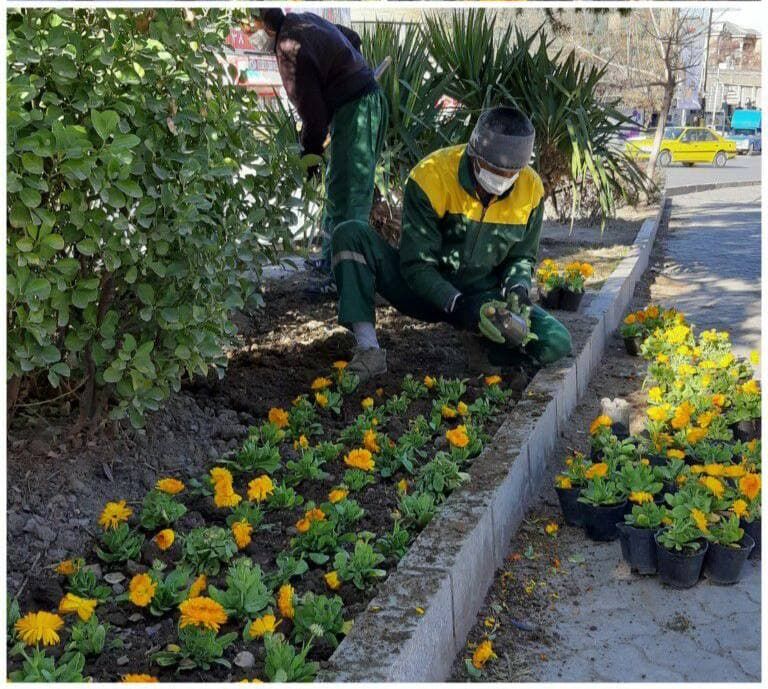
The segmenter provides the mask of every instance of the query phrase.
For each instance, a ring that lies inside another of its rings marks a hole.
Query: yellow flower
[[[341,582],[338,575],[337,571],[333,570],[324,574],[324,579],[326,584],[329,589],[334,590],[338,590],[341,586]]]
[[[656,359],[657,363],[666,364],[669,362],[669,356],[663,353],[659,353],[658,355],[657,353]]]
[[[691,516],[694,522],[698,528],[702,533],[709,533],[707,516],[704,512],[697,508],[691,508]]]
[[[454,447],[463,448],[467,446],[469,442],[469,437],[466,431],[466,425],[459,425],[454,429],[446,431],[445,435],[450,444]]]
[[[372,429],[368,429],[364,435],[363,443],[366,449],[373,453],[380,452],[381,449],[377,441],[377,436],[376,432]]]
[[[723,466],[723,476],[730,478],[740,478],[746,474],[746,468],[742,465],[737,465]]]
[[[722,497],[726,488],[719,479],[712,476],[706,476],[699,479],[699,482],[703,485],[718,498]]]
[[[492,386],[500,384],[502,380],[501,376],[497,375],[493,375],[484,377],[484,382],[486,386]]]
[[[558,531],[559,527],[557,523],[553,522],[551,522],[545,525],[545,532],[549,535],[555,535]]]
[[[298,440],[295,440],[293,444],[294,449],[307,449],[309,446],[309,441],[305,435],[301,434]]]
[[[443,405],[441,411],[443,419],[451,419],[455,418],[458,414],[457,410],[447,405]]]
[[[691,403],[686,400],[681,403],[675,410],[671,423],[672,427],[678,430],[683,428],[690,423],[691,416],[695,409]]]
[[[726,402],[726,398],[724,394],[720,393],[712,394],[711,400],[713,405],[717,407],[723,407]]]
[[[608,467],[607,463],[603,462],[599,462],[591,465],[585,472],[585,478],[589,480],[598,477],[605,477],[608,471]]]
[[[580,272],[583,278],[587,279],[593,275],[594,271],[593,267],[589,264],[585,262],[580,264]]]
[[[76,573],[80,568],[80,564],[81,560],[68,559],[59,563],[55,568],[56,573],[61,575],[68,576]]]
[[[727,368],[734,362],[735,358],[732,352],[728,352],[719,359],[717,363],[719,368]]]
[[[598,432],[603,428],[610,428],[612,425],[612,420],[609,416],[605,415],[598,415],[592,422],[589,429],[590,435],[594,435]]]
[[[274,485],[272,480],[268,475],[264,474],[251,480],[248,485],[248,499],[252,501],[262,502],[268,499],[274,492]]]
[[[739,479],[739,489],[743,495],[745,495],[750,501],[755,499],[761,491],[761,478],[760,474],[748,473]]]
[[[129,583],[129,600],[135,605],[139,607],[145,607],[149,605],[154,597],[157,588],[157,584],[147,573],[142,573],[134,576]]]
[[[23,643],[29,646],[36,645],[41,643],[45,646],[53,645],[59,642],[60,638],[57,632],[64,626],[64,621],[59,615],[43,611],[29,613],[21,618],[15,623],[14,627]]]
[[[751,362],[753,366],[758,366],[760,362],[760,354],[758,351],[754,350],[750,352],[749,356],[750,362]]]
[[[403,494],[407,493],[409,485],[407,480],[403,478],[397,484],[397,491]]]
[[[194,626],[201,628],[208,629],[218,632],[221,626],[227,622],[227,614],[223,607],[216,601],[208,597],[202,596],[189,598],[181,603],[179,607],[181,614],[179,623],[179,627]]]
[[[649,407],[646,412],[648,417],[653,421],[662,422],[666,420],[669,416],[669,411],[666,405],[660,406]]]
[[[304,533],[308,532],[311,526],[311,521],[305,517],[300,519],[296,522],[295,526],[299,533]]]
[[[273,408],[268,411],[268,420],[278,428],[283,428],[288,425],[289,417],[288,413],[283,408]]]
[[[635,314],[633,313],[629,313],[624,319],[624,324],[628,325],[632,325],[636,323],[637,319]]]
[[[742,499],[738,499],[733,502],[732,508],[735,515],[740,518],[746,514],[748,510],[748,506],[747,502]]]
[[[717,415],[715,412],[711,411],[701,413],[696,420],[700,427],[705,429],[709,427],[712,421]]]
[[[173,545],[175,538],[175,533],[172,529],[169,528],[161,530],[153,539],[158,548],[163,551],[167,550]]]
[[[423,380],[424,384],[428,389],[432,389],[435,385],[436,384],[436,380],[432,377],[428,375],[426,375]]]
[[[725,466],[715,463],[705,464],[705,465],[701,467],[701,471],[696,473],[704,473],[710,476],[717,477],[725,475]]]
[[[370,397],[365,397],[361,402],[361,407],[365,410],[371,409],[374,405],[374,400]]]
[[[655,386],[650,388],[648,392],[648,397],[649,401],[655,404],[661,403],[663,396],[663,391],[659,386]]]
[[[319,377],[314,379],[311,385],[311,389],[314,391],[319,391],[331,386],[334,382],[330,379],[325,377]]]
[[[637,504],[642,504],[648,502],[652,502],[654,498],[652,494],[648,492],[642,491],[632,491],[629,495],[629,501],[633,502]]]
[[[235,507],[239,504],[242,499],[240,495],[235,492],[231,484],[225,481],[222,481],[214,485],[214,503],[218,508]]]
[[[155,487],[158,490],[165,493],[173,495],[177,494],[185,490],[185,484],[180,480],[173,478],[164,478],[157,481]]]
[[[344,461],[348,466],[366,471],[371,471],[375,468],[375,463],[369,450],[365,449],[353,449],[344,457]]]
[[[157,678],[151,675],[147,674],[133,674],[129,673],[122,676],[121,681],[123,683],[156,683],[160,681]]]
[[[690,428],[686,434],[686,440],[689,444],[694,445],[705,437],[707,436],[707,430],[704,428]]]
[[[344,370],[348,365],[348,362],[343,360],[339,360],[334,362],[333,361],[332,367],[338,371],[340,372]]]
[[[748,394],[756,395],[760,393],[760,388],[757,380],[751,379],[746,383],[741,386],[742,392]]]
[[[650,305],[646,307],[645,312],[646,317],[653,319],[658,318],[659,314],[659,310],[658,306],[654,305]]]
[[[117,528],[120,524],[127,521],[134,511],[127,506],[125,500],[121,500],[116,502],[108,502],[105,506],[99,518],[99,523],[104,530],[113,529]]]
[[[467,404],[463,401],[459,401],[457,405],[457,410],[460,416],[466,416],[469,412],[469,408]]]
[[[688,363],[683,363],[678,366],[677,371],[678,374],[683,377],[688,377],[694,375],[696,372],[696,368]]]
[[[99,600],[82,598],[72,593],[68,593],[60,600],[58,612],[63,614],[76,613],[82,621],[88,621],[94,613]]]
[[[250,626],[249,635],[251,639],[260,638],[267,634],[271,634],[275,632],[280,622],[277,622],[276,617],[271,614],[266,614],[253,620]]]
[[[188,598],[195,598],[200,596],[200,594],[204,592],[207,586],[207,577],[204,575],[200,575],[192,584],[188,593]]]
[[[252,539],[251,536],[253,530],[253,526],[246,520],[234,521],[231,526],[233,537],[239,549],[242,549],[246,547],[250,544]]]
[[[347,497],[349,491],[345,489],[341,488],[337,488],[330,491],[328,497],[329,501],[333,504],[337,503],[343,500]]]
[[[293,619],[294,615],[294,607],[293,603],[294,595],[294,589],[290,584],[286,583],[280,587],[278,592],[277,605],[282,617],[289,619]]]
[[[497,656],[493,650],[491,640],[485,640],[478,645],[473,654],[471,664],[477,669],[482,671],[489,660],[497,658]]]
[[[318,406],[322,408],[327,407],[328,403],[328,396],[319,392],[315,393],[315,401]]]
[[[680,356],[690,356],[691,354],[691,349],[686,345],[679,345],[676,350],[676,354]]]
[[[555,478],[556,487],[564,489],[568,489],[572,488],[572,483],[571,479],[567,476],[562,475],[558,475]]]

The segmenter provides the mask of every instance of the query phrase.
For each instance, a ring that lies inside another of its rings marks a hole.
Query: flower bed
[[[78,554],[56,565],[53,584],[63,588],[56,610],[22,610],[12,602],[9,619],[10,675],[14,681],[54,679],[60,681],[185,677],[200,681],[260,678],[277,681],[313,679],[321,661],[329,657],[386,574],[404,554],[416,534],[430,521],[447,495],[466,479],[464,471],[498,423],[494,420],[513,395],[497,376],[471,381],[405,377],[400,392],[387,398],[382,391],[361,399],[354,377],[344,372],[345,362],[337,362],[328,374],[318,379],[286,409],[272,408],[262,424],[252,427],[240,450],[216,463],[204,477],[162,477],[135,510],[117,496],[107,503],[97,521],[101,530],[92,553]]]
[[[761,393],[758,381],[753,378],[753,367],[759,363],[756,351],[747,361],[732,354],[728,332],[709,330],[697,336],[682,314],[652,306],[625,317],[621,335],[640,341],[636,352],[650,362],[644,385],[649,400],[643,431],[634,436],[608,416],[598,416],[590,426],[590,456],[577,452],[567,458],[564,471],[556,477],[556,488],[567,524],[582,526],[593,540],[620,540],[623,556],[633,570],[641,574],[659,573],[664,584],[683,588],[696,584],[703,570],[714,583],[729,584],[738,581],[743,563],[755,548],[759,550],[761,491],[761,444],[759,440]]]

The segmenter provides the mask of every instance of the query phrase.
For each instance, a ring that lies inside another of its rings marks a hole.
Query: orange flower
[[[235,521],[231,526],[233,537],[239,549],[242,549],[246,547],[251,543],[253,527],[247,520],[244,519],[239,521]]]
[[[249,482],[248,499],[257,502],[262,502],[268,499],[268,497],[274,493],[274,485],[272,480],[268,475],[264,474],[255,478]]]
[[[185,489],[185,484],[180,480],[173,478],[164,478],[157,481],[155,487],[158,490],[165,493],[173,495],[180,493]]]
[[[279,428],[283,428],[288,425],[289,417],[288,413],[284,410],[280,408],[271,408],[268,413],[268,418],[269,422],[273,424]]]
[[[175,538],[175,532],[169,528],[159,532],[153,539],[158,548],[163,551],[167,550],[173,545]]]
[[[497,375],[493,375],[484,377],[484,382],[486,386],[492,386],[500,384],[502,380],[501,376]]]
[[[605,415],[598,415],[592,422],[589,429],[590,435],[594,435],[599,432],[603,428],[610,428],[612,425],[612,420],[609,416]]]
[[[99,518],[99,523],[104,530],[115,529],[122,523],[127,521],[133,512],[132,508],[128,507],[125,500],[121,500],[116,502],[108,502],[105,506]]]
[[[369,450],[365,449],[353,449],[344,457],[344,461],[348,466],[366,471],[372,471],[375,467],[375,463]]]
[[[68,576],[76,573],[80,568],[80,561],[71,559],[67,559],[59,563],[55,568],[56,573],[61,575]]]
[[[755,499],[759,495],[761,488],[761,478],[760,474],[752,473],[748,473],[739,479],[739,489],[743,495],[745,495],[750,501]]]
[[[200,594],[204,592],[207,586],[207,579],[206,575],[200,575],[192,584],[188,593],[187,598],[195,598],[200,596]]]
[[[600,462],[591,465],[585,472],[585,478],[589,480],[598,477],[605,477],[608,472],[608,464],[604,462]]]
[[[328,378],[324,377],[317,377],[312,383],[310,388],[314,391],[319,391],[331,386],[334,382]]]
[[[350,491],[342,488],[338,488],[329,492],[328,499],[333,504],[337,503],[345,499]]]
[[[223,607],[217,602],[209,597],[199,596],[200,597],[189,598],[180,604],[181,617],[179,623],[179,627],[183,628],[190,625],[205,629],[210,629],[218,633],[220,626],[227,622],[227,615]]]
[[[280,588],[278,592],[277,605],[281,615],[285,618],[289,619],[293,619],[294,615],[294,607],[293,602],[295,593],[293,587],[289,584],[285,582]]]
[[[469,443],[469,437],[467,433],[465,425],[459,425],[454,429],[446,431],[445,435],[452,447],[465,448]]]
[[[373,453],[378,453],[381,449],[377,441],[377,436],[376,432],[372,429],[368,429],[364,435],[364,439],[363,443],[366,449]]]
[[[142,573],[134,576],[129,583],[129,598],[132,603],[139,607],[144,607],[148,606],[154,597],[157,588],[157,584],[148,574]]]

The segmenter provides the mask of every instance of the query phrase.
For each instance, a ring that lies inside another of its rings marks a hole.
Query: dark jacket
[[[334,111],[340,106],[377,88],[373,73],[360,52],[361,38],[352,30],[329,22],[312,13],[288,13],[276,37],[276,52],[279,71],[289,99],[296,108],[302,121],[301,143],[304,153],[322,154],[323,146]]]

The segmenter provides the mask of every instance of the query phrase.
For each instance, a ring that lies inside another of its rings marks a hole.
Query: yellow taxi
[[[736,142],[726,139],[711,129],[702,127],[667,127],[664,131],[663,137],[657,161],[660,166],[665,167],[676,161],[691,166],[697,163],[708,163],[718,167],[724,167],[729,159],[737,156]],[[628,156],[641,160],[648,160],[653,143],[653,136],[626,140],[625,149]]]

